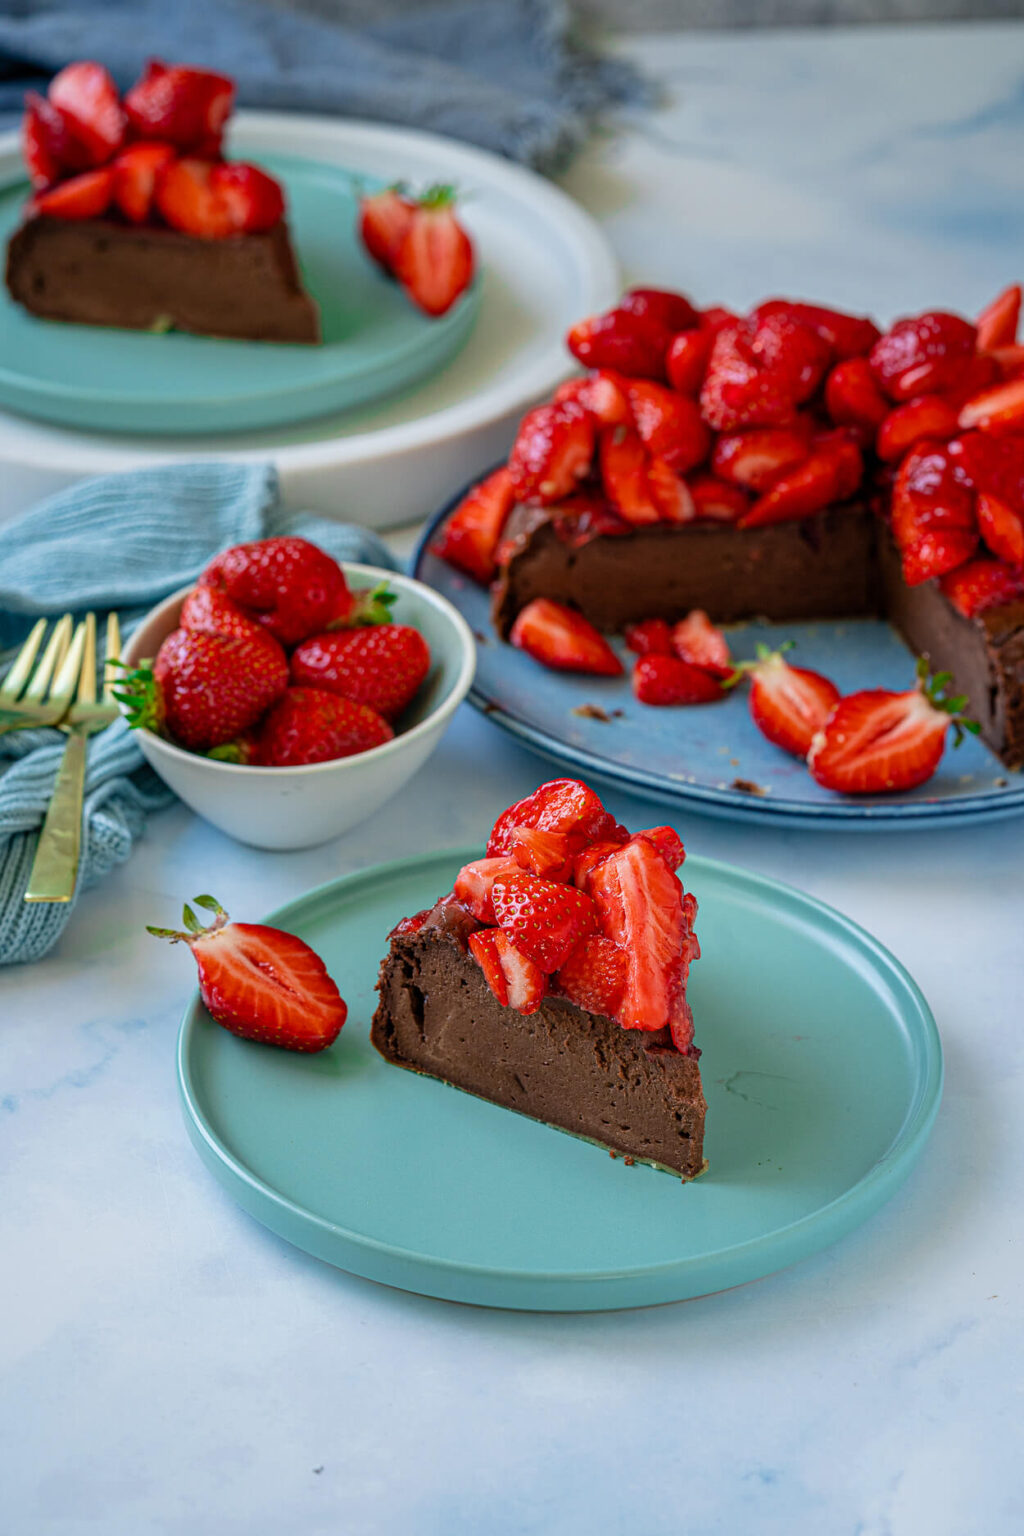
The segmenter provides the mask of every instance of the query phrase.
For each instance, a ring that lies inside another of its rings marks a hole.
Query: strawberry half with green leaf
[[[125,673],[114,696],[127,708],[129,724],[134,728],[145,728],[167,736],[192,751],[205,752],[234,740],[247,731],[284,692],[288,682],[288,662],[280,645],[266,632],[230,635],[182,630],[176,630],[163,641],[155,662]]]
[[[291,680],[297,685],[320,688],[371,707],[390,722],[396,719],[414,699],[430,669],[430,650],[422,635],[410,626],[389,623],[315,635],[300,643],[290,657]]]
[[[733,676],[750,675],[749,710],[756,726],[769,741],[801,759],[806,759],[816,733],[822,729],[840,698],[839,690],[830,680],[818,672],[789,665],[783,654],[784,647],[774,651],[759,643],[756,662],[742,663]]]
[[[416,306],[432,318],[446,313],[472,282],[475,260],[472,242],[455,215],[456,191],[450,186],[439,185],[429,189],[416,203],[410,220],[399,241],[394,261],[394,272],[404,291]]]
[[[365,705],[316,688],[289,686],[267,712],[257,731],[251,761],[261,767],[295,767],[356,755],[384,744],[393,738],[394,730],[377,712]]]
[[[147,926],[149,934],[187,944],[197,962],[200,996],[214,1020],[233,1033],[247,1039],[299,1052],[314,1053],[329,1047],[338,1036],[347,1018],[347,1007],[320,957],[299,937],[267,925],[229,922],[228,915],[211,895],[194,897],[195,905],[214,914],[212,922],[203,927],[190,906],[184,905],[184,931]]]
[[[259,623],[287,647],[324,630],[338,610],[349,587],[340,566],[331,556],[300,536],[281,536],[234,546],[216,556],[200,575],[200,585],[214,587],[255,616]]]

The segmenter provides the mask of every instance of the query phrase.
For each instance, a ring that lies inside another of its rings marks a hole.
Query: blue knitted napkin
[[[611,105],[643,99],[648,93],[631,65],[599,56],[576,40],[565,0],[314,0],[261,3],[257,0],[15,0],[0,0],[0,114],[20,111],[25,87],[43,88],[50,74],[75,58],[104,60],[123,90],[135,80],[147,55],[201,64],[233,76],[241,105],[329,112],[426,129],[460,138],[548,171],[560,168],[585,138],[592,118]]]
[[[198,463],[103,477],[75,485],[4,527],[0,585],[0,650],[19,643],[38,616],[116,608],[128,629],[148,608],[195,577],[216,552],[230,545],[278,533],[301,533],[337,557],[395,569],[398,565],[380,539],[368,530],[301,513],[288,513],[279,502],[275,472],[270,466]],[[75,904],[26,904],[23,900],[38,836],[51,794],[65,737],[55,730],[24,730],[0,736],[0,964],[36,960],[57,943]],[[129,856],[149,812],[170,802],[172,794],[145,764],[132,733],[119,720],[89,742],[81,866],[76,896]]]

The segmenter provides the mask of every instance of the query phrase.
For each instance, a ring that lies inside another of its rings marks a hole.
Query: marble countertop
[[[503,1314],[432,1301],[351,1278],[285,1245],[243,1214],[202,1168],[186,1140],[176,1096],[173,1047],[191,979],[181,953],[150,941],[140,923],[165,920],[185,895],[211,886],[231,910],[254,917],[334,875],[418,849],[462,844],[545,775],[545,766],[466,708],[406,798],[342,841],[305,853],[266,855],[230,842],[179,807],[156,817],[132,860],[82,900],[59,951],[36,966],[0,972],[0,1529],[14,1536],[229,1536],[325,1533],[679,1535],[1008,1536],[1021,1530],[1020,1381],[1024,1366],[1022,1277],[1024,820],[940,833],[833,835],[764,830],[698,816],[676,817],[688,847],[798,884],[867,927],[910,968],[933,1005],[946,1049],[947,1091],[930,1147],[905,1186],[875,1218],[824,1254],[755,1284],[689,1303],[611,1315]],[[625,118],[578,162],[564,182],[604,223],[630,276],[687,287],[699,300],[741,303],[786,290],[888,314],[927,303],[973,310],[1021,272],[1024,27],[991,26],[637,39],[622,46],[665,85],[663,105]],[[614,793],[607,800],[620,819],[640,824],[651,808]]]

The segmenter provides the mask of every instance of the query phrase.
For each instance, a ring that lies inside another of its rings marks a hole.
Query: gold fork
[[[36,624],[18,652],[0,687],[0,734],[17,729],[58,724],[71,702],[81,663],[86,634],[81,628],[72,642],[72,616],[66,613],[56,624],[38,662],[36,662],[48,621],[42,617]]]
[[[80,857],[87,738],[110,724],[120,713],[112,692],[121,645],[118,617],[113,613],[108,614],[106,630],[106,661],[102,697],[97,700],[95,615],[90,612],[76,633],[74,644],[82,637],[83,650],[76,695],[60,725],[68,737],[30,875],[25,902],[67,902],[73,897]]]

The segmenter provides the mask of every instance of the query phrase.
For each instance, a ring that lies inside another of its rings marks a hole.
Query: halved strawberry
[[[257,166],[236,161],[214,165],[211,182],[218,195],[229,207],[234,231],[245,233],[258,233],[274,228],[284,215],[285,203],[282,188],[276,180]]]
[[[681,524],[693,521],[696,515],[696,508],[689,488],[678,472],[663,459],[653,456],[648,462],[646,475],[648,492],[662,522]]]
[[[437,186],[430,189],[417,202],[410,221],[400,240],[394,262],[394,271],[406,295],[427,315],[435,317],[446,313],[471,283],[476,265],[472,242],[455,214],[455,192],[451,186]]]
[[[890,505],[891,528],[896,542],[903,552],[919,541],[925,533],[939,529],[977,537],[973,495],[959,466],[957,445],[925,441],[915,444],[902,461],[893,487]]]
[[[704,378],[714,339],[715,332],[711,327],[692,330],[687,330],[673,337],[666,356],[665,369],[672,388],[685,395],[695,397],[699,394]]]
[[[607,369],[591,371],[582,377],[568,380],[557,389],[553,398],[556,404],[570,401],[578,405],[590,416],[596,427],[628,423],[632,418],[626,391],[627,382]]]
[[[585,368],[609,369],[627,376],[661,381],[665,380],[665,358],[669,337],[663,326],[619,308],[585,319],[571,328],[566,337],[567,348]]]
[[[711,459],[711,466],[716,476],[760,494],[766,491],[784,474],[806,460],[810,449],[810,423],[799,422],[788,428],[761,428],[721,435],[717,440]]]
[[[510,642],[549,668],[606,676],[617,676],[623,672],[622,664],[601,634],[577,611],[546,598],[537,598],[524,607],[517,616],[510,634]]]
[[[546,973],[558,971],[580,939],[598,929],[597,911],[589,896],[574,887],[520,872],[495,878],[491,890],[491,900],[497,923],[516,948]]]
[[[988,354],[996,366],[996,377],[1002,379],[1018,378],[1024,370],[1024,345],[1018,344],[1012,344],[994,349]]]
[[[505,979],[508,994],[507,1005],[526,1016],[538,1008],[548,989],[547,977],[541,969],[513,943],[506,933],[499,929],[495,933],[494,948]]]
[[[996,559],[978,558],[961,565],[941,577],[939,584],[943,593],[958,611],[968,618],[976,617],[989,609],[1021,600],[1024,596],[1024,575]]]
[[[697,327],[700,323],[700,314],[685,296],[676,292],[651,288],[632,288],[626,292],[620,301],[618,309],[661,328],[670,335]]]
[[[846,498],[855,491],[863,472],[861,455],[856,443],[844,428],[815,442],[803,463],[779,477],[769,491],[761,495],[740,522],[739,527],[758,527],[808,516]]]
[[[962,407],[959,414],[959,425],[961,429],[979,428],[992,432],[1013,432],[1024,431],[1024,378],[1016,378],[973,396]]]
[[[980,533],[987,546],[998,558],[1016,569],[1024,568],[1024,520],[1020,513],[995,496],[984,492],[979,492],[976,501],[976,509]]]
[[[675,655],[648,654],[638,658],[633,671],[632,684],[635,697],[642,703],[655,706],[696,705],[712,702],[725,696],[718,676]]]
[[[624,996],[628,973],[628,958],[624,950],[610,939],[600,934],[591,934],[576,945],[554,977],[554,989],[577,1006],[592,1013],[615,1018]]]
[[[706,457],[710,444],[710,437],[695,401],[664,386],[647,380],[630,380],[627,385],[627,394],[636,430],[649,453],[680,474],[697,466]]]
[[[468,937],[469,949],[482,969],[489,988],[502,1006],[508,1006],[509,1000],[508,985],[501,962],[501,957],[497,941],[502,936],[500,930],[495,927],[474,932]]]
[[[609,500],[624,519],[634,525],[652,524],[663,520],[660,509],[653,496],[648,474],[651,461],[638,434],[631,428],[623,425],[603,430],[599,440],[599,464],[602,483]]]
[[[399,247],[409,227],[415,207],[414,201],[405,195],[400,185],[393,185],[375,193],[362,195],[359,200],[358,233],[368,254],[389,275],[393,275]]]
[[[229,77],[213,72],[180,65],[169,66],[156,59],[150,59],[140,80],[125,95],[124,108],[139,137],[168,142],[185,151],[191,151],[210,157],[219,154],[221,137],[233,105],[235,84]]]
[[[642,837],[655,846],[672,871],[678,869],[685,860],[685,850],[682,842],[674,828],[665,825],[657,827],[645,829],[634,835],[638,837]]]
[[[626,984],[617,1017],[624,1027],[653,1031],[681,1022],[685,1003],[685,979],[681,968],[687,928],[684,916],[682,887],[659,852],[641,836],[628,842],[597,867],[590,876],[590,885],[603,932],[627,954]]]
[[[69,220],[84,220],[101,217],[110,205],[113,193],[113,171],[109,166],[101,169],[86,172],[57,183],[46,190],[35,194],[30,203],[33,213]]]
[[[187,158],[170,162],[157,174],[155,200],[158,211],[171,227],[197,238],[219,239],[246,232],[256,232],[272,228],[282,217],[284,210],[283,194],[278,183],[257,167],[239,162],[217,163]]]
[[[812,329],[780,312],[759,319],[752,319],[723,327],[715,337],[700,398],[705,420],[718,431],[757,426],[787,426],[795,419],[797,406],[814,391],[829,361],[829,347]]]
[[[870,355],[872,370],[883,391],[893,400],[901,402],[926,393],[940,393],[957,387],[966,373],[975,354],[977,329],[962,317],[944,312],[928,312],[918,316],[900,320],[873,345]]]
[[[472,488],[445,522],[431,548],[432,552],[465,572],[478,582],[487,585],[495,575],[495,554],[502,530],[515,500],[510,473],[503,466]]]
[[[806,758],[815,734],[822,728],[841,696],[837,687],[819,672],[789,666],[781,652],[759,644],[757,661],[743,665],[751,679],[749,709],[754,722],[763,735],[774,744],[800,758]]]
[[[869,361],[865,356],[854,356],[838,363],[828,375],[825,387],[825,404],[830,417],[837,426],[851,426],[863,431],[865,443],[873,441],[875,433],[891,409],[891,404],[879,388]]]
[[[139,141],[122,150],[113,163],[114,182],[113,187],[113,201],[130,222],[140,224],[148,220],[153,206],[158,173],[176,156],[173,146],[159,141]]]
[[[894,409],[886,416],[879,429],[875,446],[879,457],[887,462],[894,462],[902,458],[914,444],[924,439],[944,441],[954,436],[959,428],[957,410],[941,395],[929,394],[920,396]]]
[[[628,649],[638,655],[653,654],[671,655],[673,653],[672,628],[666,620],[654,618],[626,626],[623,636]]]
[[[630,840],[630,835],[626,829],[619,827],[613,829],[614,834],[594,841],[575,857],[573,864],[573,882],[580,890],[589,891],[590,877],[598,866]]]
[[[110,74],[101,64],[91,61],[77,61],[65,67],[50,82],[47,94],[49,102],[71,120],[78,140],[86,148],[91,166],[103,166],[114,156],[124,142],[127,126],[127,119],[115,84]]]
[[[567,497],[589,472],[595,449],[594,429],[590,417],[580,405],[569,401],[542,405],[528,412],[521,421],[508,462],[508,472],[513,493],[519,500],[552,503]]]
[[[711,475],[701,475],[689,479],[688,485],[694,503],[696,519],[733,523],[738,523],[750,508],[750,499],[743,489],[738,486],[725,482]]]
[[[70,119],[47,99],[34,92],[27,92],[25,99],[25,112],[22,123],[22,150],[33,188],[44,188],[57,181],[64,172],[85,170],[91,163],[90,153],[80,140]]]
[[[972,557],[978,546],[979,536],[977,530],[939,526],[925,528],[901,550],[901,573],[906,586],[916,586],[954,570]]]
[[[508,807],[495,822],[487,846],[487,857],[513,856],[517,843],[515,833],[518,828],[534,828],[577,837],[584,841],[608,837],[615,823],[594,791],[580,780],[558,779],[542,785],[530,795]]]
[[[879,329],[871,319],[804,302],[775,299],[760,304],[753,314],[758,318],[782,314],[811,327],[829,346],[836,359],[843,360],[866,355],[879,337]]]
[[[982,311],[977,320],[977,346],[980,351],[1015,345],[1023,291],[1018,283],[1005,289]]]
[[[582,845],[583,840],[568,833],[522,826],[512,829],[513,859],[516,865],[525,872],[544,878],[565,882],[571,880],[573,858]]]
[[[491,896],[493,882],[500,876],[507,876],[518,872],[520,867],[515,859],[506,855],[472,861],[461,869],[454,883],[453,896],[481,922],[491,924],[496,922]]]
[[[918,668],[918,686],[903,693],[869,689],[842,698],[813,740],[807,760],[813,778],[824,787],[848,794],[872,794],[913,789],[933,775],[943,754],[947,729],[954,724],[958,744],[964,728],[978,730],[977,725],[962,718],[966,697],[948,697],[945,690],[951,679],[947,672],[928,680],[927,665],[921,661]]]
[[[710,673],[713,677],[724,678],[729,676],[735,671],[727,641],[721,630],[713,625],[707,613],[700,609],[694,609],[672,628],[672,649],[679,658]]]

